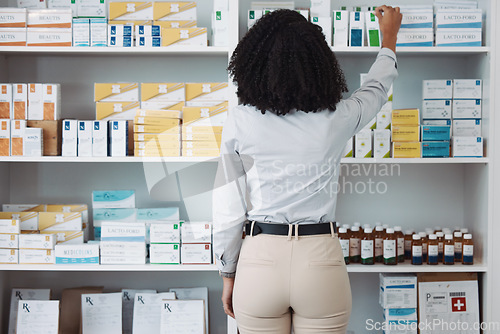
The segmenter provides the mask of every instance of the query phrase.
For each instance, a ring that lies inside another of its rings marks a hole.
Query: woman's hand
[[[376,8],[375,13],[379,21],[380,30],[382,34],[382,46],[390,49],[395,52],[396,47],[397,35],[400,28],[402,19],[402,15],[400,12],[400,8],[398,7],[393,8],[393,7],[384,5]]]
[[[231,278],[223,277],[223,285],[222,298],[221,298],[223,305],[225,313],[233,318],[235,317],[234,315],[232,301],[234,282],[235,278]]]

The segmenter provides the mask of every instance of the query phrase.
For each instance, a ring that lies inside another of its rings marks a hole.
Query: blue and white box
[[[477,29],[437,29],[436,34],[436,46],[440,46],[445,47],[449,46],[452,47],[478,47],[482,46],[482,29]]]
[[[450,141],[428,141],[426,142],[422,142],[422,157],[425,158],[435,158],[450,157]]]
[[[78,121],[78,156],[88,157],[92,156],[92,141],[93,121]]]
[[[421,128],[421,139],[423,142],[428,141],[449,141],[451,137],[451,128],[450,126],[442,125],[444,126],[438,125],[422,125]]]
[[[453,136],[462,137],[472,136],[473,137],[481,137],[482,133],[481,120],[479,119],[454,119],[452,123],[453,124],[452,133]]]
[[[401,12],[403,16],[400,28],[404,30],[409,29],[416,30],[429,29],[431,32],[433,28],[434,14],[432,8],[428,9],[409,9],[401,8]]]
[[[106,208],[135,208],[135,190],[111,190],[109,191],[93,191],[92,203],[93,209]]]
[[[161,37],[161,26],[157,25],[136,25],[135,28],[135,33],[136,37],[143,36],[148,36]]]
[[[417,278],[415,275],[407,274],[386,274],[383,273],[379,274],[380,284],[379,304],[384,308],[417,308]]]
[[[92,156],[97,156],[102,157],[108,155],[108,121],[93,121],[92,142]]]
[[[482,9],[469,9],[465,10],[438,10],[435,16],[437,29],[469,29],[471,28],[482,29]]]
[[[212,243],[212,222],[181,222],[181,239],[182,243]]]
[[[110,24],[109,26],[108,24],[108,36],[133,36],[133,26],[131,25],[121,25],[123,24],[118,25],[114,25]]]
[[[55,250],[56,264],[90,264],[99,265],[99,244],[82,244],[80,245],[56,245]]]
[[[137,209],[137,220],[140,221],[179,221],[179,207],[171,207],[169,208],[143,208]]]
[[[482,137],[452,137],[452,153],[453,157],[483,157],[483,142]]]
[[[481,119],[482,115],[482,106],[481,99],[457,99],[453,101],[453,105],[452,114],[454,119]]]
[[[407,29],[398,31],[397,40],[397,46],[402,47],[432,47],[434,44],[434,34],[432,29]]]
[[[73,46],[78,47],[90,47],[90,19],[86,18],[74,18],[72,26],[73,30]]]
[[[482,79],[453,79],[453,99],[482,99]]]
[[[101,234],[101,226],[103,221],[109,221],[132,222],[136,222],[137,214],[137,209],[133,208],[106,208],[96,209],[94,208],[93,212],[94,240],[100,240]]]
[[[132,36],[125,36],[121,35],[115,36],[109,36],[108,34],[108,46],[111,47],[132,47],[133,45],[133,41],[134,41]]]
[[[436,125],[447,126],[451,126],[451,119],[432,120],[428,120],[424,119],[423,121],[422,119],[422,125]]]
[[[119,222],[103,221],[101,224],[101,244],[107,241],[130,242],[140,242],[145,243],[146,229],[144,223],[129,223]]]
[[[385,323],[385,327],[384,334],[417,334],[418,329],[417,310],[416,308],[391,308],[387,309],[384,309],[383,318]]]
[[[441,100],[435,99],[437,100],[424,100],[422,103],[422,119],[451,119],[452,113],[452,99],[445,99]]]
[[[90,18],[90,35],[91,47],[107,47],[107,19],[103,18]]]
[[[179,223],[168,222],[170,223],[154,223],[150,225],[150,240],[151,244],[158,243],[180,243],[181,240],[180,235],[181,228]]]
[[[450,78],[446,80],[423,80],[423,99],[453,99],[453,82]]]
[[[361,12],[358,11],[350,13],[349,28],[349,46],[353,46],[360,47],[364,46],[364,42],[365,38],[364,34],[365,30],[365,15]]]
[[[136,46],[139,47],[161,47],[161,37],[145,36],[138,36],[136,39]]]
[[[114,120],[109,122],[110,145],[109,150],[110,152],[110,156],[118,156],[122,157],[127,156],[128,148],[128,121],[124,120],[116,121],[118,120]]]
[[[62,156],[76,157],[77,155],[78,139],[77,120],[63,120],[62,141]]]

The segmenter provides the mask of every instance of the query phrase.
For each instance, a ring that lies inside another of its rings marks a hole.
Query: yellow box
[[[421,143],[419,142],[394,142],[393,145],[393,158],[421,158]]]
[[[420,121],[419,114],[419,109],[399,109],[397,110],[393,110],[392,113],[392,125],[401,125],[416,126],[420,124],[419,121]]]
[[[391,129],[392,133],[392,134],[391,138],[392,142],[416,142],[420,140],[420,126],[405,126],[393,125]]]
[[[145,150],[137,149],[139,150],[134,150],[134,156],[141,157],[176,157],[180,156],[180,149],[176,149],[156,150]]]
[[[153,23],[154,25],[158,25],[162,28],[190,28],[197,27],[197,21],[195,20],[179,20],[175,21],[154,21]]]
[[[16,219],[20,220],[20,229],[22,230],[26,230],[35,231],[39,229],[38,226],[38,212],[0,212],[0,219]]]
[[[52,230],[81,231],[83,228],[82,216],[81,212],[39,212],[39,227],[40,231],[45,230]]]
[[[182,141],[182,148],[187,150],[190,149],[196,149],[194,150],[203,149],[213,149],[220,150],[221,142],[213,141]]]
[[[182,111],[182,109],[185,105],[185,102],[167,101],[159,101],[155,102],[143,101],[141,103],[141,109],[146,110],[173,110]]]
[[[49,204],[50,205],[46,205],[46,207],[45,211],[48,212],[80,212],[82,215],[82,222],[84,223],[88,223],[88,206],[85,204]]]
[[[84,242],[84,235],[83,231],[59,231],[43,230],[39,232],[41,233],[39,234],[51,234],[56,235],[56,244],[83,244]]]
[[[46,205],[44,204],[3,204],[2,207],[2,211],[19,212],[42,212],[46,211]]]
[[[179,134],[180,132],[180,127],[178,126],[171,127],[169,128],[165,128],[165,126],[149,125],[143,125],[137,124],[135,125],[134,126],[134,133],[138,133],[159,134]]]
[[[153,20],[153,2],[109,2],[109,11],[108,20],[117,20],[126,21],[130,20],[134,21]]]
[[[196,7],[196,2],[192,1],[187,2],[154,2],[153,9],[153,18],[156,22],[156,20],[166,21],[183,20],[197,20]]]
[[[94,102],[127,102],[132,101],[136,102],[139,101],[139,83],[94,83]]]
[[[134,124],[141,125],[139,124],[146,125],[153,125],[162,126],[167,129],[168,129],[175,126],[179,126],[180,124],[180,119],[173,118],[155,117],[145,116],[147,117],[141,116],[135,116],[134,120]]]
[[[179,141],[180,143],[181,138],[180,134],[166,134],[160,133],[160,134],[138,133],[134,133],[134,141],[137,142],[147,142],[152,140],[165,141]]]
[[[174,101],[183,102],[185,99],[185,83],[141,83],[141,101],[143,102],[148,101],[152,102],[159,101]]]
[[[193,141],[214,141],[221,142],[221,137],[222,137],[221,133],[183,133],[182,139],[184,140]]]
[[[181,142],[177,140],[165,141],[151,140],[149,141],[140,141],[134,142],[134,149],[137,150],[161,150],[180,149],[181,145]]]
[[[10,129],[11,121],[8,119],[3,119],[1,120],[0,121],[0,156],[10,156]]]
[[[137,116],[144,117],[159,117],[163,118],[180,119],[182,115],[182,112],[178,110],[150,110],[138,109],[136,113],[136,118]]]
[[[193,134],[221,134],[223,129],[223,126],[197,126],[183,125],[182,127],[182,131],[183,139],[188,139],[184,137],[186,136],[184,135]]]
[[[199,157],[216,157],[220,155],[220,150],[218,149],[184,149],[183,147],[182,152],[182,156]]]
[[[126,102],[96,102],[96,120],[133,120],[140,106],[139,102],[130,101]]]
[[[207,28],[162,28],[162,47],[171,46],[208,46],[208,41]]]
[[[228,100],[229,94],[228,82],[222,82],[220,83],[186,83],[186,101],[192,102],[199,101],[224,101]]]
[[[228,101],[213,107],[184,107],[182,110],[182,116],[183,124],[186,125],[193,122],[215,116],[228,111]]]

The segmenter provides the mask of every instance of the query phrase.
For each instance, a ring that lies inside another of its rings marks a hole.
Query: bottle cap
[[[466,234],[463,236],[465,238],[463,239],[470,240],[472,239],[472,234]]]
[[[383,229],[386,229],[390,226],[387,224],[386,224],[381,225],[385,228]]]
[[[346,229],[349,229],[350,227],[350,225],[348,224],[343,224],[342,227]]]
[[[380,222],[375,222],[375,226],[382,226],[382,223]]]
[[[426,232],[421,232],[417,233],[419,234],[421,238],[425,238],[427,236]]]
[[[405,230],[405,234],[408,235],[412,235],[413,233],[413,231],[411,230]]]
[[[351,229],[351,231],[355,232],[359,231],[359,226],[353,226]]]
[[[413,234],[412,237],[413,240],[420,240],[421,239],[420,235],[416,234]]]
[[[359,222],[354,222],[353,225],[355,226],[359,226],[357,227],[361,226],[361,223]]]
[[[430,234],[429,237],[430,240],[437,240],[437,235],[435,234]]]
[[[462,236],[462,232],[454,232],[454,237],[459,238],[463,237]]]
[[[369,227],[365,228],[364,229],[364,233],[372,233],[372,229]]]
[[[468,229],[469,228],[461,228],[460,232],[463,234],[465,234],[469,232]]]
[[[341,227],[338,229],[339,233],[346,233],[347,231],[347,229],[342,227]]]
[[[382,227],[384,226],[378,225],[375,227],[375,230],[379,232],[383,231],[384,228]]]
[[[391,234],[395,233],[394,232],[394,229],[392,228],[387,228],[386,233]]]
[[[445,237],[446,240],[453,240],[453,235],[451,234],[446,234]]]
[[[444,235],[445,234],[441,231],[437,231],[439,232],[436,232],[436,236],[439,237],[443,237]]]
[[[363,227],[364,229],[369,228],[371,228],[371,225],[369,224],[364,224]]]
[[[394,231],[400,232],[402,230],[401,226],[394,226]]]

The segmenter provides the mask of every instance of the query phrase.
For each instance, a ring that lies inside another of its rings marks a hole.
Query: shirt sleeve
[[[242,158],[239,153],[238,149],[239,145],[238,135],[241,131],[237,130],[236,123],[233,110],[228,116],[224,125],[221,142],[221,153],[218,164],[212,198],[213,226],[213,244],[216,261],[219,270],[225,273],[235,273],[242,242],[243,225],[246,221],[247,211],[245,199],[246,189],[246,181]]]
[[[373,119],[387,101],[390,87],[398,75],[396,55],[393,51],[387,48],[382,48],[379,52],[376,59],[369,72],[363,85],[357,90],[347,99],[342,101],[345,105],[347,111],[351,113],[350,117],[353,117],[353,127],[351,132],[349,138],[357,133]]]

